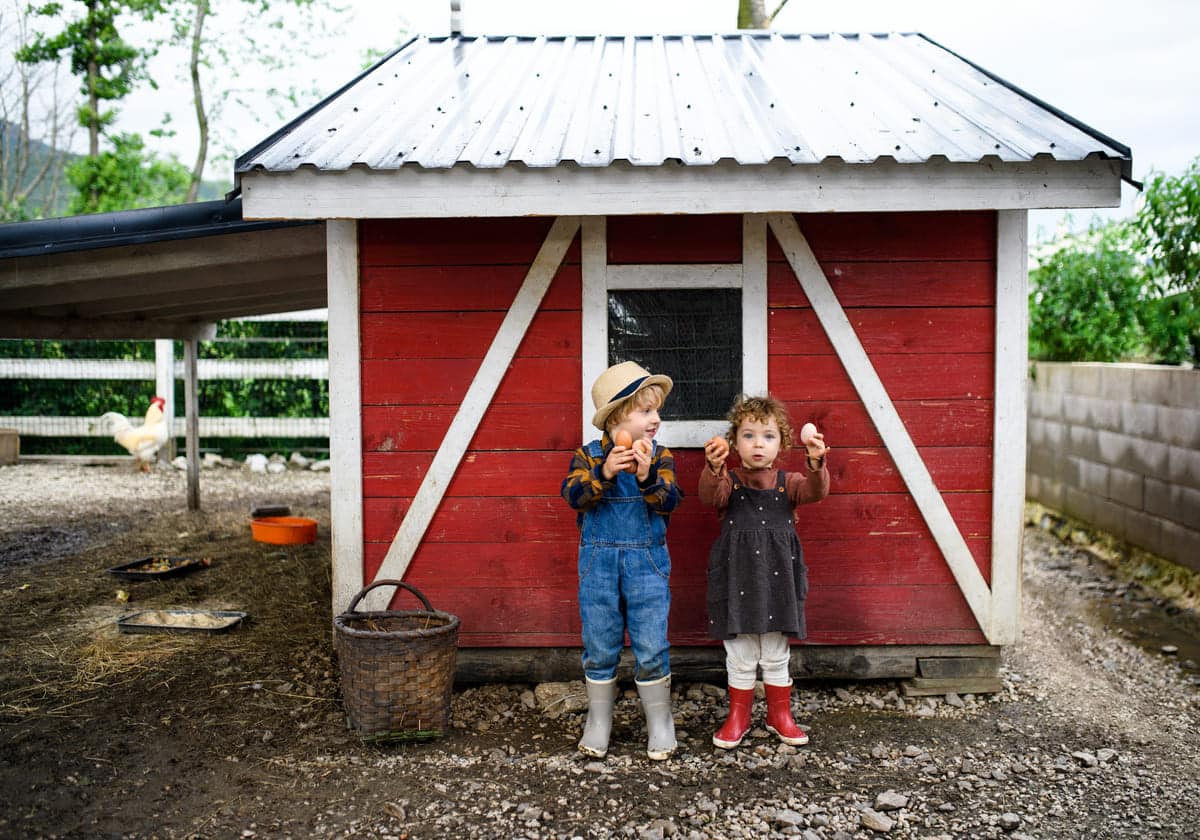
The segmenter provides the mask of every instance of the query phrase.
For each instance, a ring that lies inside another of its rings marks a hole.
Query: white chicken
[[[156,395],[151,401],[142,425],[134,427],[125,416],[117,412],[105,412],[100,418],[111,421],[114,440],[134,455],[139,469],[144,472],[149,472],[158,452],[165,444],[169,436],[169,430],[164,418],[163,408],[166,400]]]

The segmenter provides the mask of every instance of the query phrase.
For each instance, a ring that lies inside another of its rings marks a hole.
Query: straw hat
[[[673,386],[672,378],[664,375],[653,375],[635,362],[627,361],[610,367],[598,377],[592,388],[592,398],[596,410],[592,421],[594,426],[603,431],[608,417],[620,404],[643,388],[657,384],[663,388],[664,396],[670,392]]]

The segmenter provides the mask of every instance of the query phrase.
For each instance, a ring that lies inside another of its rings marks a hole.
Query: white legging
[[[762,634],[739,634],[734,639],[723,642],[726,653],[727,678],[729,686],[743,690],[754,688],[757,678],[757,668],[761,664],[764,683],[771,685],[791,685],[789,672],[790,650],[787,636],[778,631]]]

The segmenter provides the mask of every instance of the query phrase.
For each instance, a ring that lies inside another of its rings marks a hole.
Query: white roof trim
[[[619,163],[603,168],[580,168],[571,163],[549,168],[478,169],[468,166],[431,170],[411,166],[385,172],[361,168],[332,172],[303,169],[287,173],[249,172],[242,176],[243,214],[245,219],[430,218],[597,215],[909,211],[1118,207],[1121,199],[1121,161],[1099,158],[1080,161],[999,162],[898,164],[887,160],[863,166],[831,162],[796,166],[785,162],[746,166],[728,160],[711,167],[682,166],[640,167]]]

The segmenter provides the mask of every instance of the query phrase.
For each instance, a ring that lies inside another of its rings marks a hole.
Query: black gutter
[[[915,33],[928,42],[954,56],[986,76],[1032,102],[1083,132],[1104,143],[1122,154],[1122,178],[1140,191],[1144,185],[1132,178],[1132,152],[1130,148],[1055,107],[955,52],[922,33]]]
[[[113,247],[172,241],[220,235],[320,224],[320,221],[243,221],[241,198],[230,201],[222,200],[12,223],[0,225],[0,259],[46,255]]]

